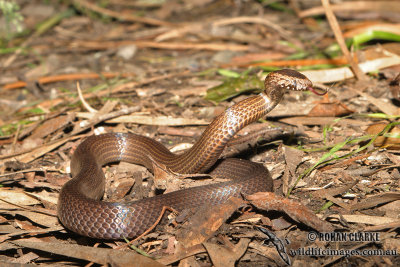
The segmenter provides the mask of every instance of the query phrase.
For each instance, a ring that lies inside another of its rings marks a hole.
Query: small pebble
[[[124,59],[124,60],[128,60],[132,58],[136,53],[137,49],[137,46],[135,45],[126,45],[128,46],[123,46],[119,48],[117,52],[117,56],[118,56]]]

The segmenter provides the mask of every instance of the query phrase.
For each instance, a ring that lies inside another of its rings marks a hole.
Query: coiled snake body
[[[305,76],[293,70],[285,69],[270,73],[265,80],[265,90],[258,95],[250,97],[228,108],[225,112],[214,119],[191,149],[180,155],[176,155],[172,153],[160,143],[154,140],[140,135],[121,133],[112,133],[89,137],[79,145],[73,155],[71,162],[71,170],[73,178],[64,185],[59,195],[58,208],[58,216],[63,225],[74,232],[91,237],[105,239],[113,239],[132,238],[136,237],[144,232],[155,223],[164,207],[171,207],[179,211],[205,204],[212,205],[225,202],[231,197],[263,191],[272,191],[272,180],[268,171],[260,164],[238,159],[227,159],[221,162],[210,174],[231,179],[232,181],[180,190],[174,192],[132,202],[122,203],[101,201],[105,188],[105,177],[101,166],[110,162],[125,161],[142,165],[153,171],[153,160],[173,172],[183,174],[204,173],[215,164],[227,143],[235,133],[250,123],[255,121],[267,114],[280,102],[286,90],[292,90],[301,91],[310,89],[312,84]]]

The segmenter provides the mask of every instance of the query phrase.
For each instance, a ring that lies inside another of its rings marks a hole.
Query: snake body
[[[71,161],[71,173],[73,178],[64,185],[60,192],[58,204],[58,215],[60,220],[65,227],[81,235],[103,239],[119,239],[136,237],[144,232],[155,223],[164,207],[170,207],[178,211],[203,205],[214,205],[225,202],[231,197],[263,191],[273,191],[273,186],[271,176],[266,168],[261,164],[239,159],[226,159],[211,171],[212,175],[231,179],[232,181],[181,190],[136,201],[123,203],[101,201],[105,188],[105,176],[102,170],[102,165],[113,162],[124,161],[142,165],[153,171],[153,163],[155,162],[173,172],[181,174],[202,173],[207,171],[215,164],[229,140],[238,131],[247,125],[263,117],[279,103],[286,90],[292,90],[301,91],[310,89],[312,84],[305,76],[293,70],[285,69],[269,73],[265,80],[265,90],[258,95],[250,97],[230,107],[223,113],[214,119],[191,149],[180,155],[173,154],[162,144],[152,139],[140,135],[124,133],[111,133],[88,137],[76,148]]]

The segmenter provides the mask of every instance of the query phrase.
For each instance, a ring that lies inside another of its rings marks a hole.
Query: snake
[[[191,148],[180,154],[171,153],[164,145],[153,139],[132,133],[107,133],[90,136],[80,143],[72,155],[70,167],[72,178],[63,185],[59,194],[57,210],[59,220],[66,228],[81,235],[99,239],[113,239],[136,238],[152,227],[158,220],[164,208],[169,207],[179,212],[188,209],[196,208],[203,205],[214,206],[226,202],[232,197],[239,197],[259,192],[268,192],[273,191],[273,181],[267,168],[262,164],[236,158],[229,158],[217,161],[229,141],[241,128],[262,118],[279,104],[287,90],[298,91],[303,91],[312,89],[312,82],[304,75],[288,68],[270,72],[266,77],[264,84],[265,89],[261,93],[249,97],[229,107],[209,124],[200,137]],[[229,181],[183,189],[138,200],[125,202],[108,202],[102,200],[105,190],[105,175],[102,168],[105,164],[124,161],[144,166],[153,173],[155,164],[163,167],[172,173],[181,174],[195,174],[208,173],[213,177],[221,177]]]

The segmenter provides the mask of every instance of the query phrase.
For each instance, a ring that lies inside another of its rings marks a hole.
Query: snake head
[[[294,70],[290,69],[283,69],[269,73],[265,79],[264,86],[265,84],[265,89],[264,93],[273,101],[279,102],[287,90],[297,91],[301,91],[312,90],[312,82],[304,75]]]
[[[272,84],[278,87],[283,89],[281,90],[304,91],[312,89],[312,83],[306,76],[302,74],[297,71],[290,69],[282,69],[277,71],[272,72],[266,77],[265,81],[265,85],[267,88],[267,84]]]

